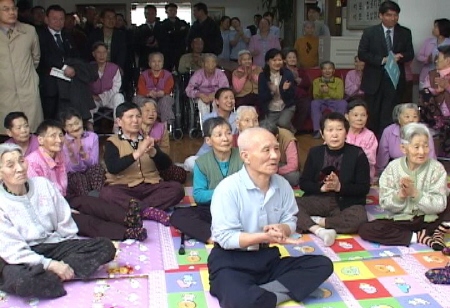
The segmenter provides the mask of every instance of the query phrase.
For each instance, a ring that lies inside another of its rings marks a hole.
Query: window
[[[131,14],[131,20],[132,24],[134,24],[138,26],[145,23],[144,9],[147,4],[154,4],[157,8],[157,17],[162,21],[167,18],[165,11],[165,6],[168,2],[164,3],[132,3],[131,6],[132,7]],[[177,17],[181,19],[186,21],[188,24],[192,24],[191,20],[192,18],[191,3],[187,2],[185,3],[177,3],[178,6]]]

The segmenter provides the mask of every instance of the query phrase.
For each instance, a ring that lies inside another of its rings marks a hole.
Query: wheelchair
[[[187,97],[185,90],[194,71],[191,71],[183,74],[178,74],[176,83],[179,91],[178,99],[178,103],[179,109],[181,113],[181,125],[185,131],[187,131],[191,139],[194,139],[202,137],[202,118],[198,108],[197,104],[194,99]]]

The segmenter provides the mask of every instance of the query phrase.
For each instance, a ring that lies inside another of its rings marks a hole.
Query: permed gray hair
[[[236,120],[238,121],[244,113],[249,112],[247,111],[251,111],[253,112],[257,115],[258,115],[255,107],[246,105],[241,105],[243,106],[238,107],[236,111]]]
[[[401,144],[410,144],[412,140],[415,136],[426,136],[429,140],[432,138],[430,132],[428,128],[425,124],[421,123],[409,123],[401,128],[400,136],[401,140]]]
[[[394,122],[394,123],[399,124],[399,118],[402,113],[407,109],[413,109],[417,111],[419,114],[419,108],[417,104],[413,103],[404,103],[395,106],[392,113],[392,118]]]
[[[218,61],[218,57],[215,54],[211,53],[205,53],[201,55],[203,56],[202,57],[203,61],[206,61],[206,59],[211,58],[215,60],[216,62]]]
[[[157,109],[157,103],[154,99],[139,95],[138,95],[133,98],[133,103],[134,103],[140,108],[144,107],[145,105],[145,104],[149,103],[153,104]]]
[[[17,151],[21,154],[23,154],[23,152],[20,146],[16,144],[12,143],[4,143],[0,144],[0,167],[2,164],[2,158],[4,154],[12,152]]]
[[[238,52],[238,57],[239,59],[242,55],[249,54],[251,56],[252,56],[250,51],[246,49],[244,49]]]

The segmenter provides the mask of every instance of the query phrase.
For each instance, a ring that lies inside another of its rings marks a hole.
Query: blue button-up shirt
[[[264,194],[253,182],[250,178],[245,166],[240,171],[222,180],[215,190],[213,196],[211,205],[212,225],[212,237],[223,249],[237,249],[242,248],[239,244],[239,240],[241,232],[250,233],[256,233],[263,232],[264,226],[272,224],[285,224],[289,226],[291,233],[295,232],[297,219],[296,215],[298,210],[293,191],[288,182],[281,176],[276,174],[271,177],[268,191]]]

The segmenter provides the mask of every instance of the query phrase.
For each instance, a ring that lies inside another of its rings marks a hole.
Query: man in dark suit
[[[139,68],[142,70],[148,68],[148,55],[153,52],[159,51],[159,45],[157,40],[156,31],[156,27],[158,22],[157,17],[157,11],[156,6],[152,5],[146,5],[144,9],[145,19],[146,17],[146,23],[141,25],[137,28],[136,38],[135,40],[136,46],[136,50],[138,54],[139,60]]]
[[[400,8],[397,3],[390,1],[384,1],[379,8],[379,17],[382,22],[378,25],[365,29],[359,44],[358,53],[358,58],[365,63],[361,85],[361,89],[364,91],[369,110],[369,127],[377,136],[381,136],[384,128],[392,123],[392,111],[395,105],[399,104],[405,85],[405,73],[404,64],[414,59],[414,53],[411,32],[408,28],[401,26],[398,23]],[[395,88],[384,67],[386,63],[389,50],[393,52],[400,69],[400,76],[397,88]]]
[[[75,50],[72,38],[63,30],[65,19],[65,11],[60,5],[50,5],[46,11],[45,21],[48,26],[37,29],[39,38],[41,53],[40,63],[37,70],[40,78],[40,88],[43,111],[45,119],[56,119],[58,107],[59,94],[56,77],[49,75],[52,67],[63,70],[65,76],[70,78],[74,77],[76,73],[73,67],[65,65],[65,60],[70,57],[79,57],[78,50]]]
[[[104,27],[95,29],[91,32],[88,38],[88,51],[89,55],[88,60],[93,62],[94,58],[92,56],[92,47],[96,42],[100,41],[105,43],[108,47],[108,61],[112,62],[116,64],[120,67],[122,72],[124,72],[127,60],[127,41],[126,34],[118,29],[115,28],[116,22],[116,13],[113,9],[107,8],[101,11],[100,18]]]
[[[164,57],[164,68],[169,71],[177,68],[180,57],[186,52],[186,41],[189,30],[189,25],[184,20],[180,20],[177,16],[177,12],[178,6],[174,3],[170,3],[165,6],[167,17],[168,18],[157,25],[157,40]]]
[[[223,46],[223,41],[221,33],[219,26],[212,18],[208,16],[208,10],[206,4],[200,2],[193,5],[193,14],[196,20],[193,24],[190,30],[188,37],[187,45],[190,46],[193,39],[198,37],[202,38],[204,44],[203,53],[212,53],[218,55],[222,52]]]

